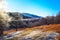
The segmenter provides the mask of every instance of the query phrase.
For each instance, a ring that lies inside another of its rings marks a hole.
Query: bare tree
[[[0,34],[3,35],[3,28],[7,26],[7,25],[10,20],[10,18],[6,12],[1,12],[0,10]]]
[[[46,17],[47,21],[47,24],[54,24],[54,18],[56,17],[52,16],[48,16]]]
[[[60,23],[60,12],[59,10],[58,15],[57,13],[55,20],[56,18],[56,23]]]
[[[23,23],[22,18],[23,17],[19,14],[21,13],[15,12],[13,18],[12,18],[15,23],[14,22],[16,29],[17,32],[18,28],[17,30],[19,23],[21,25]]]
[[[45,18],[41,18],[40,21],[40,25],[44,25],[47,24],[47,20]]]

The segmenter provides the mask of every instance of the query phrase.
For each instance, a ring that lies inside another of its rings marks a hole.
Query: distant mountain
[[[26,13],[22,13],[20,14],[24,17],[22,18],[41,18],[41,16],[33,15],[35,14]]]
[[[17,13],[19,15],[24,17],[22,18],[41,18],[43,17],[32,14],[28,13],[24,13],[14,12],[9,12],[9,16],[13,16],[12,17],[16,16]]]

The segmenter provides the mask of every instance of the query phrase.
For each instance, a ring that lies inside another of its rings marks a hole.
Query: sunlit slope
[[[55,31],[59,33],[60,33],[60,24],[50,24],[52,25],[48,25],[38,26],[31,28],[24,28],[20,29],[19,27],[18,31],[21,30],[26,30],[26,31],[38,29],[44,31]],[[5,32],[4,33],[17,32],[15,31],[17,30],[10,30]],[[9,31],[10,31],[11,32],[9,32]]]
[[[58,36],[55,37],[56,34],[57,36],[56,32],[59,34],[60,34],[60,24],[53,24],[49,25],[38,26],[31,28],[27,28],[23,29],[25,28],[20,29],[19,28],[17,32],[20,31],[24,31],[21,33],[14,36],[19,37],[17,38],[21,40],[24,39],[24,40],[27,39],[25,40],[30,39],[37,40],[41,38],[43,38],[45,40],[46,38],[50,38],[51,33],[53,37],[53,40],[56,40],[56,38],[60,40],[60,37],[59,36],[57,37]],[[11,32],[7,31],[8,35],[10,33],[13,32],[15,34],[16,31],[15,30],[11,30],[9,31]],[[5,31],[5,33],[6,33],[6,32]],[[15,40],[15,37],[14,38]],[[9,33],[8,33],[8,32],[9,32]]]
[[[60,24],[52,24],[50,25],[46,25],[42,26],[34,27],[34,29],[42,29],[44,31],[55,31],[59,33],[60,33]]]

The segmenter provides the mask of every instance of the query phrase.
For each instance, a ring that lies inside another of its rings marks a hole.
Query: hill
[[[41,18],[41,16],[36,15],[29,13],[25,13],[13,12],[8,12],[10,17],[11,15],[12,17],[17,15],[16,14],[19,16],[22,16],[24,18]]]
[[[48,25],[38,26],[31,28],[21,28],[23,29],[18,28],[18,31],[23,31],[24,29],[24,32],[22,34],[24,35],[30,33],[35,30],[37,30],[50,33],[51,32],[56,32],[60,34],[60,24],[52,24]],[[10,31],[5,31],[4,34],[10,34],[8,33],[17,32],[14,30],[8,30]],[[60,36],[58,37],[59,39],[60,40]]]
[[[41,18],[41,16],[33,15],[35,14],[26,13],[22,13],[20,14],[24,17],[22,18]]]

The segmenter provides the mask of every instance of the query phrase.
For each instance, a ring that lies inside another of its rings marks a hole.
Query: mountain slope
[[[33,15],[35,14],[25,13],[20,14],[24,17],[22,18],[41,18],[41,16]]]

